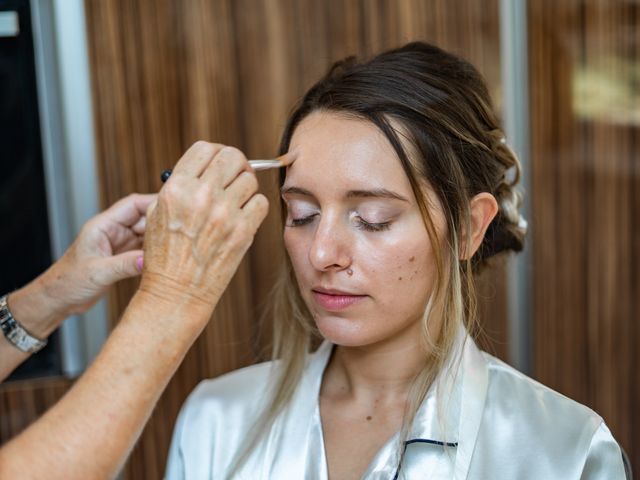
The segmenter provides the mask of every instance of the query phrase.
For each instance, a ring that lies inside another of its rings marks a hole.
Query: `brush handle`
[[[269,169],[280,168],[290,163],[290,161],[283,163],[283,159],[287,156],[284,155],[275,159],[271,159],[249,160],[248,162],[251,167],[256,171],[260,171]],[[162,182],[164,183],[168,180],[172,172],[171,168],[163,171],[160,177]]]

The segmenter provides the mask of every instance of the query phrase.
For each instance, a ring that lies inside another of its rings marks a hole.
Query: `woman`
[[[505,144],[481,75],[467,62],[425,43],[412,43],[359,64],[353,58],[338,63],[308,92],[290,118],[281,142],[281,153],[293,152],[296,159],[282,179],[282,196],[286,209],[284,240],[288,257],[274,295],[274,362],[257,365],[202,383],[187,401],[178,420],[168,464],[167,478],[337,478],[506,478],[625,478],[620,449],[600,417],[590,410],[529,379],[494,358],[479,351],[469,336],[476,320],[473,276],[493,254],[521,249],[526,226],[518,211],[518,160]],[[325,339],[315,353],[309,353],[315,339]]]

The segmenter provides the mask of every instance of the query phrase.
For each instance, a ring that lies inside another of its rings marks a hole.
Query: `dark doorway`
[[[0,223],[2,230],[0,237],[0,250],[2,257],[0,271],[0,295],[11,291],[24,285],[41,273],[51,264],[51,253],[44,171],[40,132],[31,14],[28,0],[0,0],[0,15],[5,15],[5,19],[17,16],[19,31],[15,35],[7,34],[0,36],[0,144],[2,148],[0,155]],[[11,375],[10,380],[62,374],[59,350],[59,336],[57,332],[50,337],[47,346],[28,360]]]

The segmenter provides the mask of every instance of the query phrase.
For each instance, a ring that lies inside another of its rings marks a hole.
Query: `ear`
[[[470,216],[471,228],[470,237],[468,240],[465,232],[462,244],[466,250],[461,254],[461,260],[466,260],[471,258],[479,248],[483,240],[487,229],[498,212],[498,205],[494,196],[486,192],[482,192],[472,198],[470,204]]]

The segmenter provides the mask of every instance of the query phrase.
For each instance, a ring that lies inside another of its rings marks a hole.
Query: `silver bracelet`
[[[32,335],[15,319],[8,308],[7,295],[0,297],[0,328],[9,342],[23,352],[30,353],[34,353],[40,350],[47,344],[47,340],[40,340]]]

